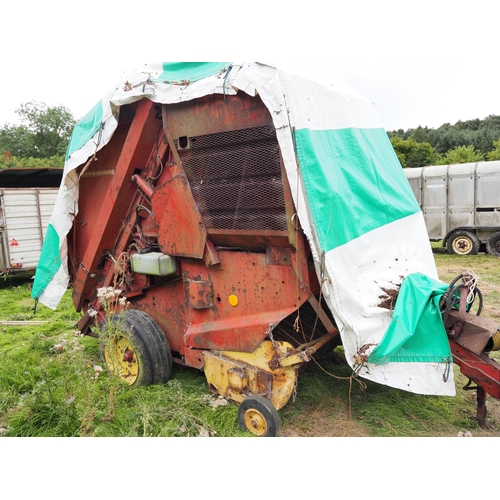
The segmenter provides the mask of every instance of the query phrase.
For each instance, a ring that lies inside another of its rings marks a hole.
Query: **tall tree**
[[[500,160],[500,139],[497,139],[499,140],[493,142],[493,150],[490,151],[486,156],[488,160]]]
[[[390,138],[390,140],[403,168],[413,168],[436,164],[440,157],[432,146],[426,142],[420,143],[413,139],[408,139],[404,140],[397,137]]]
[[[13,125],[7,124],[0,128],[0,154],[9,151],[12,155],[26,158],[30,157],[37,158],[47,158],[57,155],[64,155],[66,151],[72,131],[76,122],[71,112],[65,106],[48,106],[44,103],[31,101],[22,105],[16,110],[22,125]]]
[[[438,154],[443,155],[459,146],[472,146],[484,155],[491,151],[493,142],[500,138],[500,116],[494,115],[490,115],[482,120],[478,119],[474,119],[463,121],[459,121],[452,125],[449,123],[445,123],[436,129],[420,126],[415,129],[409,129],[405,131],[401,129],[396,131],[388,132],[389,138],[413,139],[420,143],[427,142],[433,146]]]
[[[484,161],[484,156],[481,152],[477,150],[472,146],[458,146],[455,148],[448,151],[447,152],[438,163],[442,165],[452,164],[467,163],[480,161]]]

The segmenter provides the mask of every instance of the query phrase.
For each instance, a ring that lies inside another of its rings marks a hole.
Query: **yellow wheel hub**
[[[453,248],[456,253],[462,255],[466,255],[470,253],[472,249],[473,245],[472,241],[468,238],[465,236],[457,238],[453,241]]]
[[[266,434],[268,426],[267,422],[264,416],[261,412],[254,408],[250,408],[244,412],[244,421],[247,429],[254,434],[258,436],[262,436]]]
[[[112,340],[104,347],[104,357],[107,365],[112,372],[126,381],[129,385],[133,385],[137,380],[139,373],[139,366],[136,354],[128,339],[124,337],[119,337],[119,338]]]

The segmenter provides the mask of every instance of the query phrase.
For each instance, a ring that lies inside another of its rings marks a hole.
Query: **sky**
[[[338,78],[362,94],[373,103],[386,130],[415,128],[420,125],[436,128],[443,124],[500,114],[500,101],[498,97],[499,55],[496,21],[499,8],[493,1],[477,0],[472,4],[461,1],[425,0],[410,3],[392,0],[339,2],[335,0],[299,3],[256,0],[242,4],[156,0],[117,2],[105,0],[71,3],[58,0],[34,1],[28,0],[23,3],[10,2],[0,8],[0,50],[2,65],[0,76],[0,125],[19,122],[15,110],[23,103],[33,100],[52,106],[63,105],[78,119],[94,106],[103,95],[113,88],[124,71],[148,63],[166,61],[254,61],[269,62],[300,75]]]

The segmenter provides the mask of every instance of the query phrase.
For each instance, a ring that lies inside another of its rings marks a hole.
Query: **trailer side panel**
[[[36,269],[42,246],[57,195],[58,188],[6,188],[1,190],[2,203],[1,208],[1,218],[2,222],[1,239],[0,273],[8,273],[14,271],[32,271]]]

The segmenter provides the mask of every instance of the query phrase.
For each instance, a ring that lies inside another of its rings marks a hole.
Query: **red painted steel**
[[[151,198],[153,213],[162,215],[157,221],[158,241],[161,251],[168,255],[201,259],[204,253],[207,232],[199,211],[193,199],[187,178],[180,173],[170,179],[155,190]]]
[[[460,367],[460,371],[471,380],[481,387],[494,398],[500,399],[500,365],[494,360],[490,358],[485,354],[477,355],[453,341],[449,340],[454,362]]]
[[[482,425],[486,425],[487,409],[486,405],[487,393],[496,399],[500,399],[500,365],[494,360],[490,358],[484,353],[478,355],[474,353],[450,339],[449,341],[453,357],[453,361],[459,366],[462,374],[469,378],[469,383],[464,389],[476,389],[477,410],[476,415],[478,422]],[[477,387],[470,387],[470,382],[474,382]]]
[[[273,207],[272,217],[276,217],[276,206],[281,208],[286,229],[206,229],[177,150],[179,143],[196,134],[215,134],[270,125],[273,121],[259,98],[238,95],[230,97],[215,96],[180,105],[163,106],[161,111],[146,99],[123,110],[117,132],[81,178],[79,212],[70,235],[70,268],[74,279],[73,299],[78,310],[101,309],[96,293],[100,286],[117,286],[131,303],[130,307],[148,312],[164,331],[175,357],[193,367],[203,367],[203,350],[230,350],[251,352],[266,338],[275,326],[305,303],[311,295],[311,283],[318,287],[313,266],[307,261],[310,251],[301,230],[293,225],[294,205],[282,163],[277,163],[277,175],[281,175],[282,190],[278,191],[284,199],[265,204]],[[176,257],[177,271],[169,276],[148,276],[132,272],[128,262],[132,253],[152,250]],[[242,146],[245,156],[252,151],[251,142]],[[227,170],[228,155],[224,150],[221,157]],[[86,328],[92,323],[85,317],[80,324]],[[261,161],[272,161],[273,156],[266,153]],[[276,182],[276,166],[269,166],[273,169],[272,182]],[[258,156],[249,163],[261,167]],[[269,152],[278,147],[277,140],[274,146],[265,146]],[[205,159],[210,163],[213,153]],[[244,183],[237,189],[246,190]],[[230,148],[240,148],[238,142]]]
[[[157,136],[158,123],[154,119],[156,112],[151,101],[144,99],[139,102],[134,118],[118,153],[113,148],[110,157],[100,161],[87,173],[99,174],[100,168],[113,171],[111,175],[89,176],[87,181],[83,175],[80,186],[80,212],[73,226],[73,233],[69,238],[75,243],[69,258],[73,257],[74,284],[73,289],[73,298],[78,311],[83,307],[83,300],[93,296],[96,288],[101,284],[99,278],[104,273],[98,268],[105,250],[113,248],[122,225],[124,216],[129,208],[130,201],[137,192],[136,186],[130,180],[135,168],[145,165]]]
[[[165,121],[165,126],[169,128],[174,137],[199,136],[248,128],[250,126],[272,125],[272,119],[266,107],[259,98],[250,98],[244,94],[240,93],[236,95],[230,95],[223,97],[219,95],[212,95],[203,97],[194,101],[180,103],[168,106],[168,116]]]

